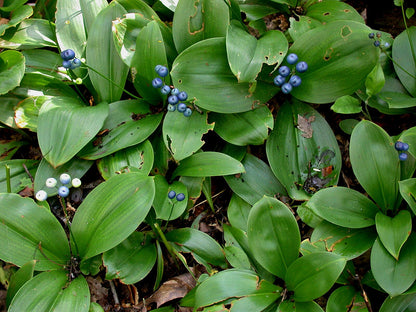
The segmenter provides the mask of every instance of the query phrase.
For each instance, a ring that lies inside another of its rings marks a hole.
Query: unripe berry
[[[67,197],[69,195],[69,191],[68,187],[64,186],[61,186],[58,190],[58,195],[62,197]]]
[[[46,200],[48,196],[46,192],[43,190],[41,190],[37,192],[35,196],[35,198],[39,201],[44,201]]]
[[[75,56],[75,52],[71,49],[67,49],[61,52],[61,58],[65,61],[67,61],[72,60]]]
[[[163,85],[163,87],[161,89],[161,93],[166,95],[170,93],[171,92],[171,88],[167,85]]]
[[[178,95],[177,95],[179,100],[182,101],[186,101],[188,97],[188,94],[184,91],[180,91],[182,92],[178,93]]]
[[[71,182],[71,178],[69,174],[64,173],[60,175],[60,182],[63,184],[69,184]]]
[[[175,198],[176,194],[176,192],[172,190],[168,193],[168,198],[171,199]]]
[[[297,62],[298,58],[298,56],[294,53],[290,53],[292,54],[289,54],[286,58],[287,63],[293,65],[291,64],[295,64]]]
[[[179,103],[177,108],[178,112],[179,112],[183,113],[186,109],[187,108],[186,104],[182,103]]]
[[[192,115],[192,111],[188,106],[183,113],[184,116],[186,117],[190,117]]]
[[[178,97],[175,95],[170,95],[168,98],[168,103],[174,105],[178,103],[179,101]]]
[[[306,62],[302,61],[296,64],[296,71],[300,73],[306,72],[308,68],[308,64]]]
[[[289,82],[293,87],[297,87],[301,85],[301,78],[299,77],[300,76],[294,75],[290,78]]]
[[[167,109],[168,111],[172,112],[176,110],[176,105],[168,104]]]
[[[281,66],[278,71],[279,71],[279,74],[284,77],[287,77],[290,73],[291,71],[289,67],[287,66]]]
[[[82,78],[78,77],[74,82],[78,85],[81,85],[83,82]]]
[[[154,88],[158,88],[162,87],[163,83],[162,79],[158,77],[156,79],[155,77],[152,81],[152,85]]]
[[[56,186],[57,182],[58,181],[54,178],[48,178],[45,183],[45,184],[48,188],[52,188]]]
[[[169,72],[167,68],[168,67],[162,66],[161,66],[157,72],[160,77],[165,77],[167,76]]]
[[[292,90],[292,85],[290,83],[286,83],[282,85],[281,89],[284,94],[289,94]]]
[[[400,161],[404,161],[407,160],[408,156],[406,153],[400,153],[399,155],[399,159]]]
[[[81,186],[81,180],[79,178],[76,178],[72,179],[72,186],[75,188],[77,188]]]
[[[279,87],[283,85],[285,83],[286,79],[286,78],[281,75],[277,75],[274,79],[273,81],[275,85]]]
[[[180,193],[176,195],[177,202],[178,201],[183,201],[185,199],[185,195],[182,193]]]

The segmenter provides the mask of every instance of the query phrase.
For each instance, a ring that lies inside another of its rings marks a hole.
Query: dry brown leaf
[[[312,138],[313,132],[312,126],[311,123],[315,120],[315,116],[311,116],[308,118],[306,118],[298,114],[297,128],[303,133],[301,135],[306,138]]]
[[[106,303],[108,295],[108,289],[104,287],[103,286],[103,281],[98,277],[96,278],[89,276],[86,278],[88,283],[91,295],[91,301],[96,302],[103,306]]]

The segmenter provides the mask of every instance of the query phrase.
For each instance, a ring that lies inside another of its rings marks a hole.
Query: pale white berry
[[[77,188],[81,186],[81,180],[79,178],[76,178],[72,179],[72,186],[75,188]]]
[[[58,181],[54,178],[48,178],[45,183],[45,184],[48,188],[52,188],[56,186],[57,182]]]
[[[37,192],[35,196],[38,201],[44,201],[46,200],[48,196],[46,192],[43,190],[41,190]]]
[[[69,184],[71,182],[71,178],[69,174],[64,173],[60,175],[60,182],[63,184]]]

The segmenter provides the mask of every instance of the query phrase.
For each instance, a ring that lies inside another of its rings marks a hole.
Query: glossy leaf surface
[[[8,50],[0,53],[0,94],[4,94],[11,90],[19,85],[23,77],[25,70],[25,59],[22,53],[16,51]]]

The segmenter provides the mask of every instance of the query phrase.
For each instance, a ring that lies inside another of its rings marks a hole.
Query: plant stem
[[[10,172],[10,168],[7,164],[5,165],[6,175],[7,191],[7,193],[11,193],[11,181]]]
[[[404,1],[402,1],[401,6],[401,8],[403,19],[404,24],[408,38],[412,54],[413,59],[416,64],[416,56],[412,41],[409,31],[409,29],[407,25],[405,12],[404,7]]]
[[[167,249],[168,251],[171,255],[175,261],[176,263],[176,254],[169,242],[167,240],[165,236],[158,223],[154,223],[153,226],[153,227]]]

